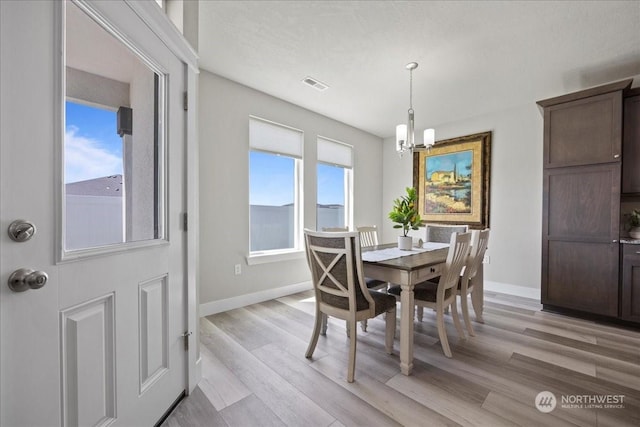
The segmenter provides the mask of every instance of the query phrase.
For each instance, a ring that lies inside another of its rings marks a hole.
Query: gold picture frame
[[[413,159],[413,184],[418,193],[419,213],[424,223],[466,224],[473,228],[481,229],[489,227],[490,179],[491,131],[439,141],[429,150],[415,151]]]

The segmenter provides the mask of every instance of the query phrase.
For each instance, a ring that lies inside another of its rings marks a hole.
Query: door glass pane
[[[127,46],[73,3],[66,2],[65,86],[64,183],[64,247],[67,252],[130,242],[164,238],[162,176],[162,130],[164,78]]]

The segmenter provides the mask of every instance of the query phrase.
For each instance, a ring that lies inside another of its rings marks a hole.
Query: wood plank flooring
[[[204,377],[195,392],[183,400],[165,422],[163,426],[411,426],[640,426],[640,332],[544,312],[537,301],[498,293],[485,292],[485,325],[472,322],[477,336],[459,340],[449,315],[446,326],[454,358],[448,359],[443,355],[435,325],[435,315],[427,309],[422,323],[416,321],[414,371],[410,377],[400,374],[398,331],[393,356],[384,352],[384,320],[380,317],[369,321],[368,332],[358,331],[355,383],[346,383],[348,344],[344,322],[330,318],[326,337],[321,336],[312,359],[304,358],[314,321],[314,295],[309,291],[202,318],[200,338]],[[534,403],[537,393],[551,391],[557,399],[557,407],[549,413],[539,412]],[[600,396],[622,396],[622,407],[607,407],[584,403],[578,408],[577,399],[595,399]]]

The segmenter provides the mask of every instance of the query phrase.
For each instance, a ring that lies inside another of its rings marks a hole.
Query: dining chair
[[[324,315],[346,320],[350,342],[347,381],[352,383],[354,379],[357,333],[356,325],[358,321],[372,318],[386,312],[385,321],[386,325],[385,346],[387,353],[392,354],[396,322],[396,299],[388,294],[367,289],[364,280],[359,238],[358,232],[318,232],[304,229],[307,258],[312,275],[312,280],[315,293],[315,325],[305,357],[311,358],[316,346],[321,329]]]
[[[452,233],[467,233],[469,228],[468,225],[455,225],[433,224],[427,224],[425,227],[425,242],[430,242],[449,243],[450,239]]]
[[[471,233],[452,233],[446,262],[438,283],[435,287],[429,282],[418,283],[414,289],[414,302],[416,306],[435,309],[437,328],[442,348],[445,355],[451,359],[452,355],[448,341],[444,319],[445,308],[451,307],[453,321],[460,338],[466,338],[458,314],[456,301],[457,295],[457,289],[461,272],[467,261],[470,249]],[[398,284],[389,288],[388,293],[400,298],[401,288]]]
[[[361,247],[374,246],[378,245],[378,239],[377,226],[373,225],[374,226],[357,226],[356,229],[359,234]],[[380,280],[365,277],[365,283],[368,289],[386,289],[388,286],[388,282]],[[367,330],[367,320],[363,320],[361,323],[361,328],[365,333]]]
[[[483,261],[487,247],[490,233],[488,228],[483,230],[473,230],[472,233],[470,253],[466,264],[458,285],[457,292],[461,299],[461,305],[464,321],[468,332],[470,336],[476,336],[470,321],[469,312],[468,296],[474,292],[474,285],[473,280],[476,276],[479,268]]]
[[[360,235],[360,242],[362,247],[371,246],[375,246],[379,244],[378,237],[377,226],[373,225],[374,226],[357,226],[356,228]]]
[[[359,234],[361,247],[373,246],[378,245],[378,239],[377,228],[374,224],[374,226],[360,226],[356,227]],[[365,277],[365,281],[367,288],[372,289],[379,289],[387,287],[387,282],[381,280],[368,278]]]
[[[469,229],[468,225],[464,225],[430,224],[425,225],[425,242],[449,243],[450,239],[452,233],[466,233]],[[416,309],[416,316],[421,322],[423,315],[423,307],[417,306]],[[445,313],[448,313],[448,309],[445,309]]]

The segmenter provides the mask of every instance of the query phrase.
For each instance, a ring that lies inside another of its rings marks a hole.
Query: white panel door
[[[185,208],[185,113],[182,109],[186,67],[165,45],[131,6],[121,1],[88,2],[88,9],[58,1],[0,1],[1,60],[0,157],[1,190],[0,197],[0,374],[0,426],[98,425],[147,426],[154,424],[187,387],[187,355],[183,337],[187,322],[185,271],[186,241],[181,219]],[[93,78],[93,94],[113,95],[100,78],[124,81],[117,73],[126,67],[99,38],[88,37],[78,45],[88,47],[86,52],[76,49],[74,58],[65,58],[65,33],[66,7],[75,7],[90,22],[108,26],[107,36],[139,58],[157,76],[155,89],[159,102],[155,114],[158,126],[144,129],[144,107],[136,107],[136,98],[154,98],[139,91],[137,82],[126,82],[133,109],[133,147],[124,158],[122,209],[123,221],[122,243],[70,250],[64,247],[69,224],[65,222],[65,191],[63,158],[72,156],[64,147],[65,123],[65,101],[69,89],[65,85],[65,67],[72,63],[79,74]],[[49,278],[43,287],[15,293],[7,284],[11,273],[22,268],[46,272]],[[152,180],[145,183],[140,171],[149,167],[149,161],[140,161],[138,136],[145,133],[161,143],[155,154],[158,166],[150,175]],[[26,219],[35,224],[36,232],[27,242],[14,242],[6,231],[13,220]],[[82,65],[88,57],[113,67],[103,75]],[[151,206],[152,216],[140,219],[138,214]]]

